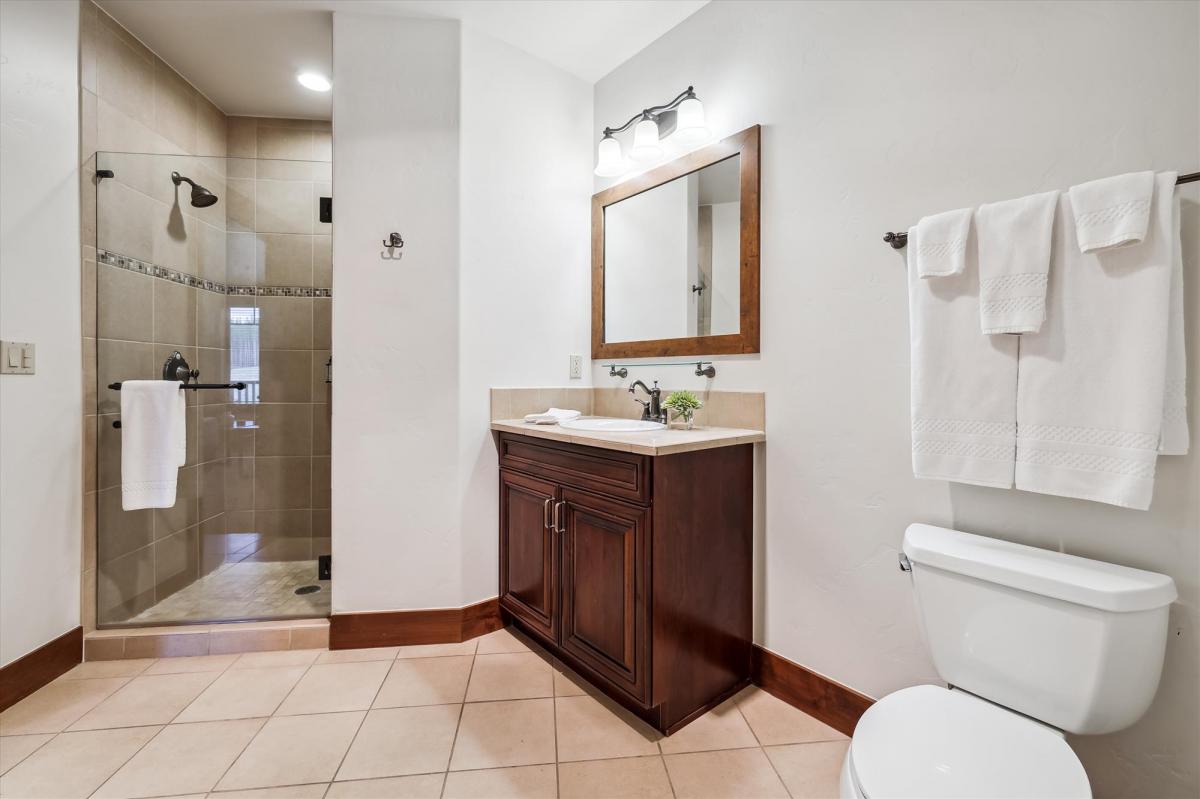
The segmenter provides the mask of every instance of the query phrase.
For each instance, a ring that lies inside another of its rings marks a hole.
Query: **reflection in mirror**
[[[736,155],[605,207],[604,230],[604,342],[621,342],[680,338],[738,333],[740,304],[740,156]]]

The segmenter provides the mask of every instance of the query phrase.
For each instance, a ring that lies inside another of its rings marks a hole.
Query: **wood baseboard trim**
[[[751,678],[753,683],[775,696],[847,735],[852,735],[859,718],[876,701],[869,697],[761,647],[754,644],[752,651]]]
[[[0,712],[8,708],[82,662],[83,644],[82,626],[73,629],[14,661],[0,668]]]
[[[333,614],[330,619],[329,646],[330,650],[425,644],[458,643],[499,629],[503,626],[497,596],[465,607],[440,609]]]

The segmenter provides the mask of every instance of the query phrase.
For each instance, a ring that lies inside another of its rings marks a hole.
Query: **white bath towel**
[[[963,272],[929,281],[920,278],[914,241],[919,245],[919,230],[915,227],[909,230],[908,272],[910,317],[912,440],[913,471],[916,477],[1007,488],[1013,486],[1016,426],[1015,411],[1018,337],[979,335],[979,275],[974,238],[968,244]]]
[[[148,508],[169,508],[175,505],[178,470],[186,461],[186,400],[178,382],[159,380],[128,380],[121,383],[121,450],[122,508],[127,511]]]
[[[538,414],[528,414],[524,418],[525,423],[542,424],[557,424],[562,421],[572,420],[578,418],[582,415],[580,411],[568,409],[549,408],[546,412]]]
[[[967,241],[973,210],[967,207],[922,218],[917,224],[919,243],[915,248],[917,259],[917,271],[922,278],[947,276],[962,273],[964,266]],[[909,246],[914,246],[910,239]]]
[[[1069,191],[1079,249],[1084,253],[1142,242],[1147,234],[1152,196],[1154,192],[1155,178],[1153,171],[1143,171],[1097,180],[1071,187]]]
[[[1093,500],[1141,510],[1150,507],[1163,422],[1172,281],[1178,235],[1173,216],[1175,173],[1156,175],[1150,226],[1142,244],[1085,254],[1079,248],[1070,196],[1063,194],[1056,219],[1047,322],[1039,334],[1021,337],[1017,413],[1018,428],[1016,487],[1023,490]]]
[[[1164,393],[1163,423],[1160,438],[1159,453],[1165,455],[1187,455],[1189,448],[1189,432],[1187,418],[1186,385],[1186,360],[1184,306],[1184,273],[1180,216],[1180,199],[1177,192],[1173,199],[1172,247],[1174,253],[1171,279],[1166,374]]]
[[[1030,333],[1039,331],[1046,316],[1045,300],[1056,202],[1060,192],[1053,191],[981,206],[976,213],[976,231],[979,253],[981,296],[979,319],[983,334]]]

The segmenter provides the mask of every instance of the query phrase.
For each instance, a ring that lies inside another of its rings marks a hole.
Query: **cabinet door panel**
[[[562,586],[562,647],[616,686],[643,702],[647,697],[646,644],[646,559],[650,515],[646,509],[564,488],[560,525],[564,528]]]
[[[502,470],[500,492],[500,584],[501,603],[508,610],[553,640],[557,637],[558,625],[557,601],[558,593],[558,562],[555,534],[549,525],[550,517],[549,511],[557,499],[557,488],[555,484]]]

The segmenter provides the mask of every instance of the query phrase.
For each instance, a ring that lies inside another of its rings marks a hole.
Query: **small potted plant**
[[[703,407],[703,403],[690,391],[684,390],[670,392],[664,403],[664,407],[671,411],[677,420],[682,420],[685,424],[685,429],[692,429],[694,413]]]

